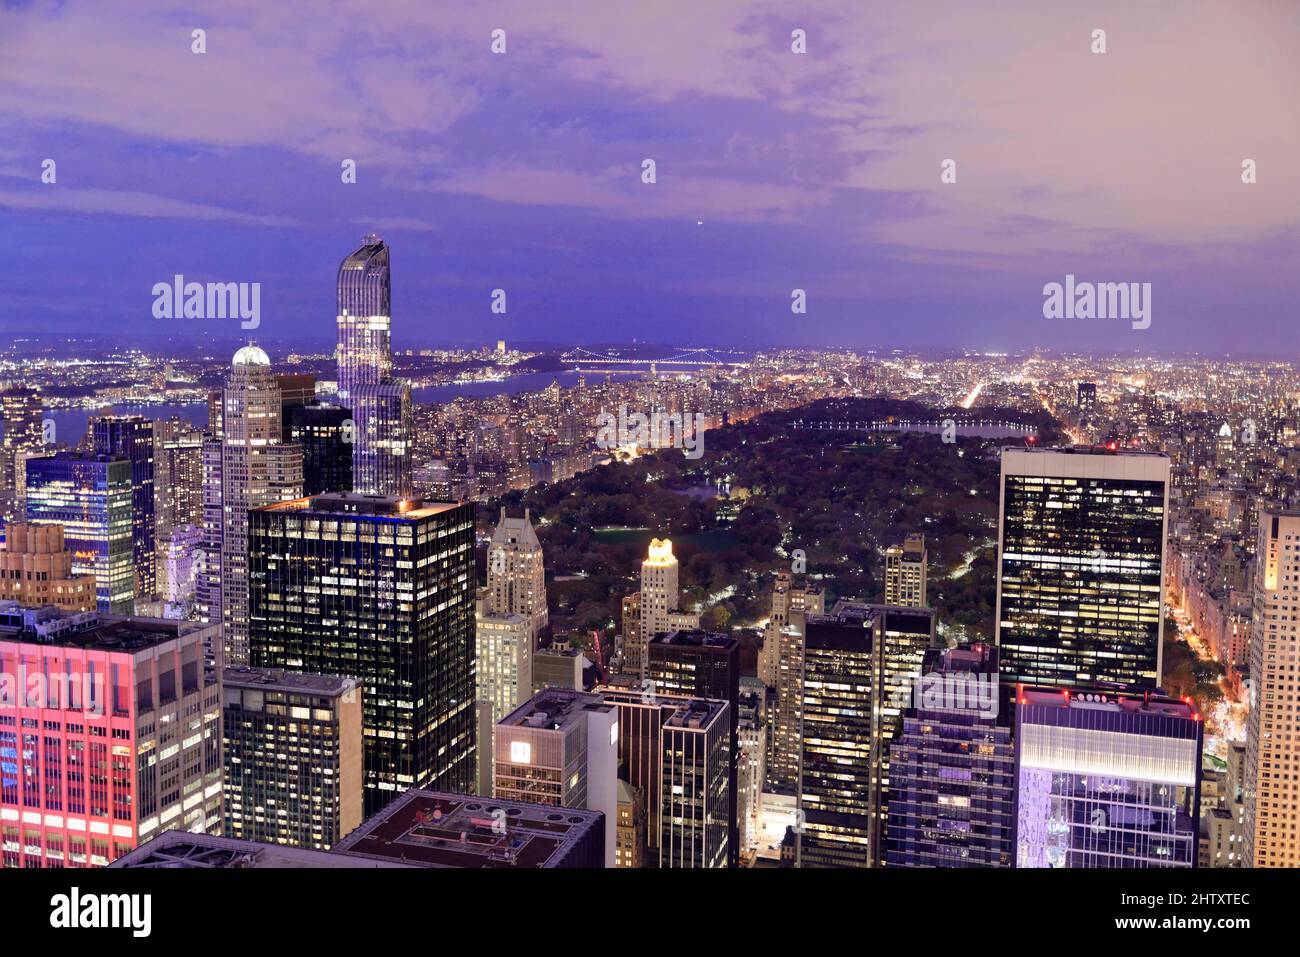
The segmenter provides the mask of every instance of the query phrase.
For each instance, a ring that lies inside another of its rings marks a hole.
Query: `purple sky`
[[[396,346],[498,339],[691,344],[1098,348],[1300,355],[1300,4],[1287,0],[1062,3],[904,2],[438,2],[225,0],[209,4],[0,0],[0,336],[96,331],[238,334],[237,322],[153,319],[151,286],[181,272],[188,280],[262,283],[262,337],[332,337],[336,266],[366,231],[378,231],[392,246]],[[1042,318],[1043,286],[1069,273],[1082,280],[1152,282],[1152,324]],[[790,314],[792,288],[807,290],[808,315]],[[490,313],[490,292],[507,290],[508,315]],[[341,183],[342,159],[357,160],[358,183]],[[1106,29],[1107,54],[1089,52],[1094,28]],[[641,160],[656,160],[658,183],[641,183]],[[1258,183],[1240,182],[1244,158],[1258,162]],[[191,53],[192,29],[207,30],[207,53]],[[507,53],[490,53],[492,29],[506,30]],[[940,183],[940,163],[956,159],[957,183]],[[790,52],[793,29],[806,30],[808,53]],[[57,161],[57,183],[41,183],[43,159]]]

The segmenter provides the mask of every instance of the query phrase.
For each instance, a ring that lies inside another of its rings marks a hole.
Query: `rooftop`
[[[176,620],[105,615],[94,612],[74,612],[51,606],[25,608],[15,601],[2,601],[0,605],[0,641],[17,641],[101,651],[132,652],[150,648],[177,638],[182,634],[181,623]]]
[[[681,704],[664,723],[666,727],[698,729],[708,727],[718,718],[724,716],[728,705],[727,701],[708,699],[693,699]]]
[[[255,510],[263,512],[306,512],[385,517],[397,517],[413,520],[447,512],[458,507],[458,502],[437,502],[393,496],[375,495],[351,492],[338,492],[318,495],[263,506]]]
[[[168,830],[111,863],[109,868],[274,869],[396,867],[414,866],[395,861],[365,861],[328,851],[322,851],[193,833],[180,830]]]
[[[731,635],[707,632],[702,630],[684,630],[675,632],[658,634],[648,642],[653,645],[667,645],[693,647],[704,647],[728,649],[739,645],[739,640]]]
[[[396,861],[417,866],[472,868],[534,867],[564,867],[566,856],[593,829],[603,836],[602,812],[410,789],[379,813],[365,822],[330,852],[365,861]]]
[[[561,728],[573,718],[592,710],[608,710],[615,706],[606,702],[602,695],[557,687],[547,687],[522,704],[500,721],[497,725],[505,727],[522,727],[553,730]]]
[[[1017,695],[1020,705],[1049,707],[1062,711],[1087,711],[1117,714],[1145,714],[1201,721],[1201,716],[1190,699],[1171,698],[1155,692],[1131,691],[1127,692],[1030,688],[1017,685]]]
[[[357,690],[358,682],[355,678],[304,673],[288,672],[281,669],[263,669],[240,666],[226,666],[223,671],[223,685],[227,688],[259,688],[265,690],[308,694],[333,697]]]

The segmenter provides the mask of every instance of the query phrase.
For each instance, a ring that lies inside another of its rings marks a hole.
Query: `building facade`
[[[240,839],[326,850],[362,823],[363,785],[362,687],[355,679],[228,666],[223,672],[224,798],[225,835]]]
[[[1149,692],[1073,691],[1069,689],[1033,689],[1017,688],[1015,735],[1017,790],[1017,867],[1097,868],[1196,867],[1198,856],[1199,781],[1203,740],[1203,721],[1192,705]]]
[[[102,867],[167,829],[213,834],[221,833],[222,752],[220,679],[203,668],[204,627],[168,621],[67,612],[51,608],[26,609],[10,603],[0,607],[0,674],[22,677],[0,690],[0,856],[4,867]]]
[[[1107,448],[1072,447],[1061,449],[1004,449],[1002,453],[997,605],[997,634],[1002,682],[1072,688],[1108,683],[1157,687],[1161,665],[1162,610],[1170,460],[1160,453],[1114,451]]]
[[[112,456],[63,451],[50,456],[26,460],[26,508],[28,524],[63,526],[65,545],[72,555],[72,572],[77,575],[94,575],[97,582],[97,609],[114,614],[130,614],[134,611],[135,591],[131,462]]]
[[[471,794],[476,784],[474,581],[473,504],[435,503],[341,492],[266,506],[250,512],[251,663],[254,667],[357,677],[364,687],[365,771],[365,814],[373,814],[406,789],[434,786]]]

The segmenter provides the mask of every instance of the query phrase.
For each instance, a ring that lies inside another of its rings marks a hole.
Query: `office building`
[[[28,607],[52,605],[67,611],[93,611],[97,604],[96,577],[92,574],[78,574],[74,572],[71,552],[65,547],[63,528],[58,524],[45,525],[11,524],[5,530],[4,548],[0,552],[0,601],[13,601]]]
[[[353,491],[353,443],[355,426],[350,409],[309,403],[285,406],[284,432],[286,441],[299,445],[303,450],[303,465],[304,495]]]
[[[768,730],[765,714],[766,687],[760,679],[742,676],[738,708],[737,816],[741,856],[752,852],[758,848],[761,827],[762,797],[766,781],[766,765]]]
[[[226,836],[254,841],[326,850],[362,823],[363,783],[362,688],[355,679],[228,666],[223,673],[224,783],[224,819]]]
[[[173,534],[178,530],[203,527],[203,432],[179,418],[154,421],[154,536],[156,555],[155,562],[158,594],[165,601],[174,590],[168,578],[168,558],[172,553]]]
[[[1247,721],[1244,778],[1244,854],[1251,867],[1300,867],[1300,786],[1293,750],[1300,739],[1300,703],[1297,699],[1297,667],[1300,663],[1300,538],[1300,511],[1260,509],[1259,517],[1249,650],[1252,702]]]
[[[408,788],[438,787],[469,794],[475,789],[475,744],[474,525],[472,504],[434,503],[352,493],[335,493],[266,506],[250,512],[251,664],[255,667],[356,677],[364,687],[365,771],[365,811],[368,817]]]
[[[739,804],[736,773],[740,758],[738,728],[740,667],[739,640],[732,636],[694,630],[658,634],[647,642],[646,676],[654,692],[700,699],[722,700],[728,703],[729,778],[726,791],[730,831],[728,840],[729,866],[737,866],[739,851]]]
[[[1081,691],[1066,689],[1035,689],[1019,686],[1016,699],[1017,848],[1016,867],[1123,868],[1196,867],[1198,853],[1199,779],[1203,739],[1203,721],[1192,705],[1151,692]]]
[[[661,803],[659,861],[660,868],[721,868],[734,866],[738,856],[733,843],[737,835],[734,794],[735,780],[732,707],[727,701],[696,699],[680,705],[663,721],[659,795]]]
[[[131,614],[134,609],[135,577],[134,571],[132,467],[128,460],[105,455],[63,451],[50,456],[26,460],[26,508],[28,524],[63,526],[65,545],[72,554],[72,570],[75,575],[95,575],[97,586],[97,609],[115,614]]]
[[[573,690],[586,690],[586,673],[591,664],[581,650],[568,646],[553,646],[539,650],[532,658],[532,694],[548,687],[558,687]]]
[[[477,660],[476,664],[478,732],[477,738],[478,774],[478,794],[491,796],[494,774],[494,738],[496,724],[534,694],[533,683],[532,624],[524,615],[490,615],[476,614]]]
[[[151,602],[157,592],[155,534],[155,494],[154,423],[143,416],[100,415],[91,420],[90,429],[93,450],[96,454],[124,458],[130,463],[132,495],[132,534],[135,581],[134,586],[134,600],[142,605]]]
[[[0,492],[4,498],[4,519],[8,521],[24,516],[25,459],[44,453],[45,446],[43,402],[40,393],[35,389],[18,386],[0,391],[0,416],[4,423],[3,438],[0,442]]]
[[[904,713],[903,727],[890,746],[888,815],[886,833],[886,865],[892,867],[1012,867],[1015,859],[1015,759],[1009,719],[999,713],[1000,699],[996,649],[981,643],[966,648],[934,649],[926,653],[920,682],[915,685],[911,704]]]
[[[891,605],[923,608],[927,606],[927,553],[924,534],[908,534],[902,545],[892,545],[885,552],[885,604]]]
[[[1076,399],[1076,409],[1081,420],[1087,421],[1092,417],[1096,409],[1097,397],[1097,388],[1095,383],[1089,382],[1078,382],[1077,386]]]
[[[223,393],[221,439],[205,452],[204,473],[205,486],[204,513],[208,536],[204,574],[215,580],[198,596],[202,606],[218,599],[225,657],[223,664],[249,664],[249,511],[272,503],[297,499],[302,495],[302,448],[282,442],[281,395],[266,352],[251,344],[236,351]],[[218,607],[207,607],[207,614],[214,617]]]
[[[1006,448],[1002,451],[1000,525],[996,615],[1002,682],[1068,688],[1105,685],[1157,687],[1161,666],[1162,598],[1170,461],[1164,454],[1072,446],[1064,449]]]
[[[618,779],[617,784],[617,797],[618,819],[616,833],[616,846],[615,866],[621,868],[639,868],[645,866],[646,828],[644,797],[624,779]]]
[[[28,609],[11,602],[0,606],[0,674],[17,676],[15,685],[5,684],[0,709],[0,860],[4,867],[102,867],[167,829],[220,834],[222,781],[220,680],[203,668],[204,627],[170,621],[68,612],[52,608]]]
[[[493,532],[487,555],[487,584],[484,597],[485,614],[497,616],[521,615],[530,620],[532,651],[536,651],[549,622],[542,547],[526,510],[522,519],[509,518],[502,507],[498,524]]]
[[[789,573],[777,573],[773,586],[771,614],[765,630],[764,641],[759,658],[758,675],[769,688],[775,689],[779,686],[781,633],[790,622],[790,613],[824,614],[824,590],[819,586],[809,584],[797,585]]]
[[[538,693],[503,718],[496,727],[495,777],[493,791],[494,798],[571,808],[584,808],[604,814],[606,867],[616,866],[618,807],[617,779],[618,761],[618,708],[600,695],[552,688]]]
[[[934,616],[930,610],[841,601],[826,616],[811,616],[806,621],[803,642],[800,753],[798,797],[804,827],[796,840],[799,867],[877,867],[884,859],[883,832],[889,808],[890,746],[902,728],[902,716],[922,668],[925,654],[934,644]]]

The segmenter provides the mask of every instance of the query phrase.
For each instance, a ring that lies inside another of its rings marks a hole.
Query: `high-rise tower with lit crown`
[[[353,411],[353,490],[367,494],[406,496],[411,490],[411,397],[409,384],[392,378],[391,333],[391,292],[388,247],[377,235],[365,235],[361,246],[341,262],[337,282],[337,338],[338,398]]]

